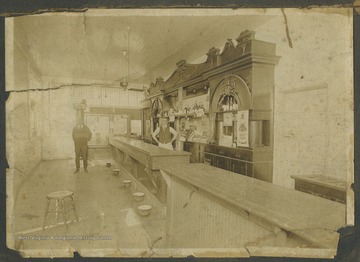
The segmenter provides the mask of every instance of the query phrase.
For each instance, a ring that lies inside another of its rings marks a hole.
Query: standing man
[[[83,121],[79,121],[81,122],[76,126],[73,129],[72,135],[75,147],[75,151],[76,157],[75,159],[76,169],[73,173],[78,173],[80,168],[80,157],[81,155],[83,159],[84,171],[88,172],[87,168],[88,146],[88,141],[90,141],[92,136],[92,134],[89,128],[85,125]]]
[[[176,131],[171,127],[168,124],[168,119],[166,118],[160,118],[160,125],[152,134],[153,139],[157,142],[159,147],[165,148],[167,149],[174,150],[172,143],[177,137],[178,135]],[[159,136],[159,139],[157,139],[157,136]]]

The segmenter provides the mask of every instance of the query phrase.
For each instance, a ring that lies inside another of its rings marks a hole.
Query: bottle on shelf
[[[233,110],[238,110],[238,105],[236,99],[234,99],[233,108]]]

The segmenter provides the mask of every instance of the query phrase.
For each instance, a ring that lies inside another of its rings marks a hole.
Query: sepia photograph
[[[342,7],[304,8],[238,8],[89,9],[77,12],[45,12],[5,18],[5,90],[10,94],[6,102],[6,158],[9,166],[6,171],[6,245],[24,257],[73,257],[75,252],[84,257],[244,257],[334,258],[337,253],[341,229],[354,225],[354,140],[353,9]]]

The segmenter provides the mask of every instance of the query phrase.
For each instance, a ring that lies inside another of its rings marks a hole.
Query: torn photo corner
[[[354,184],[353,59],[353,16],[351,8],[276,9],[90,9],[83,12],[54,12],[5,18],[6,90],[11,93],[6,103],[6,155],[9,165],[6,176],[7,204],[6,210],[7,246],[25,257],[73,257],[75,252],[84,257],[243,257],[257,256],[321,258],[333,258],[337,255],[341,229],[354,224]]]

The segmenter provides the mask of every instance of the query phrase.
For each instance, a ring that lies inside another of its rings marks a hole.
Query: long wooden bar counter
[[[345,225],[345,205],[298,191],[284,188],[276,185],[203,164],[196,163],[171,165],[164,163],[161,167],[161,172],[170,187],[167,193],[167,233],[169,245],[179,247],[235,247],[268,246],[326,248],[337,251],[338,235],[337,230]]]
[[[164,163],[167,163],[173,165],[189,163],[191,153],[182,151],[175,151],[164,149],[154,145],[146,143],[142,141],[120,136],[115,136],[113,137],[109,137],[109,143],[112,147],[114,157],[124,169],[138,181],[142,183],[162,204],[166,204],[166,184],[160,173],[159,166]]]
[[[313,249],[319,248],[332,251],[335,255],[339,236],[337,230],[345,225],[345,205],[298,191],[284,188],[273,184],[201,163],[190,163],[190,153],[182,151],[173,151],[161,148],[144,142],[123,137],[111,137],[109,141],[116,158],[120,165],[154,195],[166,208],[166,242],[169,248],[254,248],[263,247],[296,248],[301,247]]]

